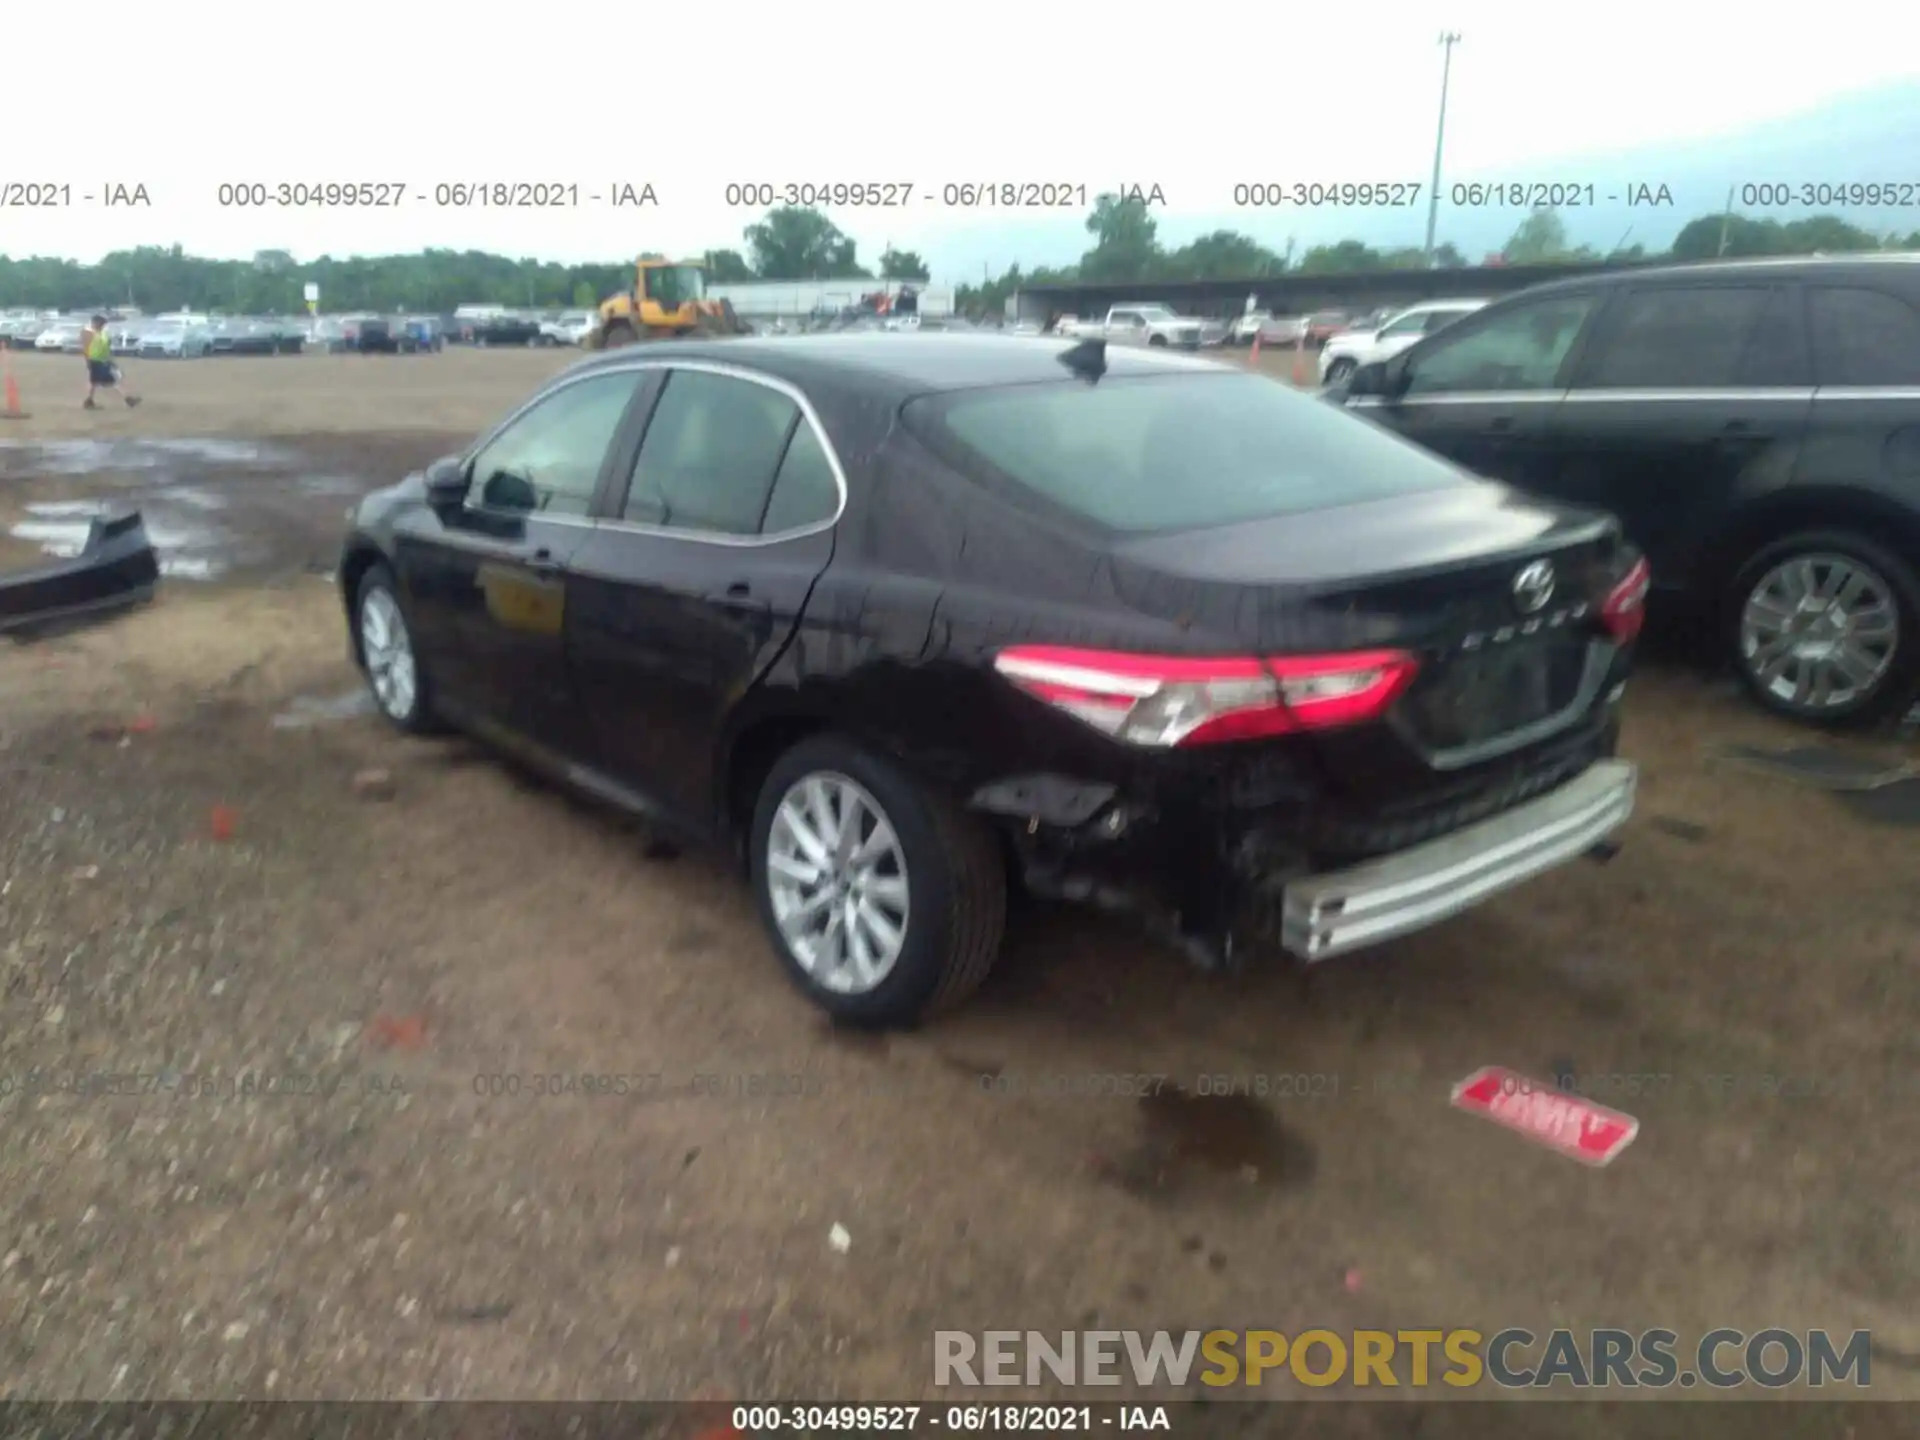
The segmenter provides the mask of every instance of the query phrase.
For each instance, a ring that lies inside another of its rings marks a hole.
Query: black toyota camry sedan
[[[1420,929],[1587,852],[1602,852],[1633,806],[1635,768],[1616,758],[1618,714],[1650,576],[1612,519],[1483,483],[1385,430],[1241,369],[1152,352],[976,335],[843,335],[671,342],[597,356],[563,373],[476,444],[360,504],[339,567],[353,650],[387,719],[407,730],[462,727],[593,795],[740,855],[776,954],[816,1003],[855,1023],[905,1023],[966,996],[994,963],[1011,887],[1133,908],[1208,964],[1227,964],[1264,939],[1311,963]]]

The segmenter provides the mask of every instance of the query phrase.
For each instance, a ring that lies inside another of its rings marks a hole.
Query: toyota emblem
[[[1512,591],[1517,609],[1524,614],[1532,614],[1544,609],[1553,596],[1555,585],[1554,567],[1548,560],[1538,560],[1524,567],[1515,576],[1512,582]]]

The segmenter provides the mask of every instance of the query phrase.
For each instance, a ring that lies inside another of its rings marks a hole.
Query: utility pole
[[[1732,216],[1735,191],[1734,187],[1730,186],[1727,202],[1723,213],[1716,258],[1723,258],[1728,248],[1729,242],[1730,221]]]
[[[1443,72],[1430,195],[1430,204],[1424,251],[1427,267],[1432,268],[1434,261],[1438,210],[1440,194],[1445,124],[1452,48],[1463,39],[1459,33],[1448,31],[1440,34],[1439,43],[1443,49]]]

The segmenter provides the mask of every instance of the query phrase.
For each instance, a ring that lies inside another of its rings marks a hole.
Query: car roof
[[[1866,252],[1823,256],[1788,256],[1699,261],[1665,265],[1637,266],[1618,271],[1544,283],[1501,298],[1503,302],[1560,292],[1580,292],[1606,286],[1683,284],[1708,279],[1786,279],[1797,273],[1827,279],[1897,278],[1903,287],[1920,285],[1920,252]]]
[[[811,381],[904,395],[1047,382],[1072,378],[1058,358],[1079,342],[937,330],[917,332],[872,331],[782,336],[754,336],[704,341],[667,341],[647,344],[644,358],[664,362],[687,360],[737,364],[804,386]],[[1106,350],[1107,374],[1114,377],[1181,373],[1235,373],[1235,367],[1150,349],[1110,346]],[[622,349],[588,359],[579,368],[602,368],[633,359],[633,351]]]

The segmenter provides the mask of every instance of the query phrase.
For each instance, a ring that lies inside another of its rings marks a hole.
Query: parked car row
[[[208,355],[269,355],[299,353],[306,343],[305,323],[288,319],[175,314],[150,317],[128,317],[109,320],[108,334],[114,355],[154,358],[196,358]],[[17,314],[0,318],[0,342],[12,348],[78,355],[82,351],[84,333],[91,323],[91,315],[51,317]]]
[[[109,331],[115,355],[190,358],[208,355],[266,355],[298,353],[309,348],[322,353],[420,353],[441,350],[448,344],[539,346],[580,345],[593,326],[593,312],[577,310],[544,315],[533,312],[501,312],[471,316],[361,312],[319,317],[241,317],[183,313],[151,317],[110,318]],[[78,354],[92,313],[63,315],[38,312],[0,313],[0,343],[12,348]]]

